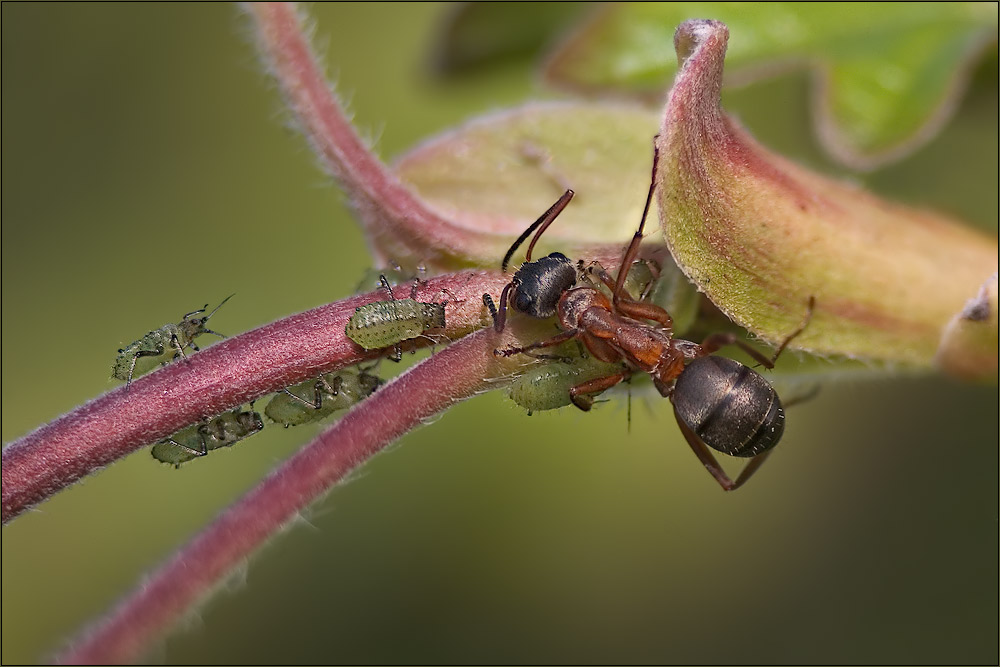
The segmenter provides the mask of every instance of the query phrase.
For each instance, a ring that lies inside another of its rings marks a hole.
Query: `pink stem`
[[[122,386],[86,404],[12,443],[2,451],[2,515],[4,523],[84,476],[144,446],[157,441],[186,426],[295,383],[381,355],[382,351],[366,352],[345,337],[345,324],[358,306],[385,298],[384,292],[376,291],[310,310],[223,341],[132,382],[128,392]],[[447,301],[445,336],[455,339],[485,324],[481,295],[489,291],[496,299],[507,279],[497,272],[477,271],[443,276],[421,283],[415,298],[426,301]],[[407,346],[427,346],[429,341],[414,338]]]
[[[467,228],[437,214],[403,184],[365,145],[346,116],[311,49],[302,25],[303,20],[295,3],[272,3],[248,3],[245,7],[254,20],[260,49],[285,96],[288,107],[294,111],[301,129],[326,168],[338,181],[349,197],[375,247],[385,255],[400,258],[410,257],[418,248],[423,261],[431,265],[458,268],[476,260],[491,264],[509,241],[508,236],[484,233]]]
[[[345,417],[285,463],[258,486],[219,517],[203,533],[176,554],[59,659],[66,664],[99,664],[135,662],[147,645],[172,625],[180,616],[212,590],[215,585],[295,516],[358,466],[412,428],[456,402],[500,385],[496,379],[508,373],[510,367],[491,353],[498,346],[518,343],[510,328],[501,335],[488,328],[471,335],[418,364],[353,408]]]

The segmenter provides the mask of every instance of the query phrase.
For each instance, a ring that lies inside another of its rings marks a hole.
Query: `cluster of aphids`
[[[349,368],[327,374],[284,389],[272,395],[264,409],[264,414],[270,422],[287,427],[316,422],[352,406],[372,394],[382,383],[380,378],[360,368]],[[231,446],[261,431],[265,425],[261,414],[255,411],[238,408],[201,423],[185,428],[153,446],[151,453],[156,460],[177,466],[206,455],[212,450]]]
[[[357,368],[333,372],[282,390],[271,397],[263,412],[270,421],[287,427],[318,421],[336,412],[344,410],[372,394],[383,382],[367,369]],[[425,303],[409,299],[396,299],[385,277],[380,275],[380,284],[390,298],[357,308],[346,326],[346,335],[366,350],[394,347],[394,361],[401,358],[400,342],[423,335],[427,330],[445,327],[445,303]],[[205,333],[224,336],[207,328],[206,323],[232,295],[206,316],[194,317],[207,311],[207,307],[186,314],[179,323],[166,325],[147,334],[118,352],[111,376],[126,381],[126,390],[134,377],[179,358],[187,358],[186,350],[199,350],[193,339]],[[249,411],[238,408],[182,430],[153,446],[151,455],[159,461],[177,466],[202,456],[215,449],[231,446],[264,429],[264,419],[250,407]]]
[[[509,309],[536,318],[557,317],[561,332],[526,346],[494,350],[497,356],[530,355],[549,362],[529,371],[512,386],[510,397],[530,410],[549,409],[572,403],[585,412],[593,406],[595,396],[639,373],[648,374],[659,393],[671,401],[677,422],[689,446],[724,490],[732,490],[745,483],[764,461],[783,434],[785,413],[776,392],[763,377],[745,365],[713,354],[724,346],[737,346],[769,370],[786,346],[806,328],[815,303],[810,297],[803,324],[785,338],[772,357],[767,357],[730,333],[714,333],[699,343],[674,338],[673,319],[664,308],[627,292],[625,282],[638,256],[644,226],[656,184],[657,157],[655,153],[652,178],[640,224],[624,253],[615,278],[598,265],[574,262],[558,251],[532,262],[531,253],[536,241],[575,196],[570,189],[514,242],[500,265],[504,272],[516,249],[534,233],[526,252],[526,259],[502,292],[497,306],[488,293],[482,299],[493,316],[496,331],[504,329]],[[735,481],[729,478],[709,449],[750,460]],[[577,343],[580,353],[566,355],[567,343]],[[550,362],[561,360],[568,363],[563,369]],[[543,354],[539,350],[554,350],[560,354]]]

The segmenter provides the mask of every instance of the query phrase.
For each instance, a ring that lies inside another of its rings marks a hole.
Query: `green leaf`
[[[831,155],[854,168],[870,168],[909,153],[930,138],[947,119],[964,88],[970,64],[997,38],[997,3],[707,3],[633,3],[610,6],[577,31],[552,58],[545,72],[551,83],[587,92],[622,92],[647,98],[661,98],[677,68],[671,43],[675,26],[690,18],[712,18],[729,24],[733,37],[727,56],[727,83],[745,83],[764,74],[793,66],[810,67],[815,75],[818,133]]]
[[[569,188],[577,195],[545,235],[541,246],[572,253],[619,255],[638,224],[649,184],[652,153],[651,142],[659,123],[657,113],[619,104],[548,103],[526,105],[512,110],[479,118],[456,130],[427,141],[403,157],[394,166],[396,173],[433,212],[474,234],[496,233],[505,247]],[[498,263],[503,250],[494,255]]]
[[[432,67],[441,75],[461,74],[484,66],[493,65],[521,57],[530,56],[541,50],[559,28],[570,24],[589,4],[580,2],[475,2],[452,5],[440,29],[432,59]],[[526,12],[530,12],[531,20],[525,21]]]

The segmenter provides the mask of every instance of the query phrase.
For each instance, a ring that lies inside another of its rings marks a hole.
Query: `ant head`
[[[576,284],[577,272],[574,263],[563,254],[556,252],[538,260],[523,264],[514,275],[513,284],[512,306],[515,310],[537,318],[547,318],[555,315],[557,304],[563,293]]]

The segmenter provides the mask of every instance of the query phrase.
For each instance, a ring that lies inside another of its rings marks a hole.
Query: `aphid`
[[[259,413],[250,410],[244,411],[238,408],[220,415],[206,422],[190,426],[175,433],[168,438],[154,445],[151,450],[152,456],[161,462],[171,464],[178,468],[185,462],[207,455],[209,451],[223,447],[229,447],[263,429],[264,424]]]
[[[378,349],[394,345],[395,351],[393,358],[396,362],[401,359],[400,342],[423,335],[428,329],[445,328],[445,307],[447,302],[437,303],[418,302],[412,298],[396,299],[389,284],[384,276],[380,276],[381,285],[390,297],[388,300],[375,302],[358,307],[346,326],[346,333],[349,338],[366,350]],[[416,286],[415,281],[411,297],[415,294]]]
[[[371,395],[382,383],[381,379],[362,370],[344,369],[333,373],[328,373],[314,380],[310,380],[288,388],[274,395],[265,408],[265,413],[268,418],[287,427],[320,420],[338,410],[345,409]]]
[[[224,338],[226,337],[205,327],[206,322],[234,295],[229,295],[212,312],[203,317],[192,317],[207,311],[207,304],[201,309],[186,314],[178,324],[168,324],[156,330],[151,331],[138,340],[119,350],[112,372],[112,378],[126,381],[126,391],[134,377],[149,371],[158,364],[165,364],[178,357],[186,357],[184,350],[189,347],[196,351],[200,350],[193,340],[198,336],[208,333]]]
[[[508,389],[508,397],[517,404],[528,411],[529,416],[535,412],[557,409],[571,404],[569,391],[572,387],[594,379],[611,375],[626,369],[622,362],[608,363],[584,355],[569,359],[543,362],[530,367],[524,373],[513,380]]]
[[[495,317],[496,330],[503,330],[507,307],[534,317],[544,318],[557,315],[562,333],[526,346],[495,350],[497,356],[509,356],[558,345],[570,340],[580,340],[595,359],[608,363],[624,362],[621,370],[580,382],[567,390],[571,401],[580,409],[589,410],[593,402],[592,395],[608,389],[637,372],[648,373],[659,392],[672,401],[677,421],[690,447],[724,490],[739,488],[759,468],[784,431],[784,412],[775,390],[762,377],[739,362],[708,356],[727,345],[737,345],[767,369],[772,367],[786,345],[804,330],[813,311],[814,299],[810,297],[805,321],[781,343],[773,357],[766,357],[730,333],[710,334],[701,344],[674,338],[670,313],[657,305],[635,300],[624,291],[627,270],[637,255],[656,182],[657,155],[655,151],[651,182],[640,224],[625,252],[615,281],[603,270],[594,272],[611,291],[611,298],[595,287],[575,287],[579,273],[568,258],[557,252],[532,262],[531,251],[538,238],[566,206],[574,194],[570,189],[522,234],[503,258],[503,271],[518,246],[535,231],[526,253],[526,260],[503,290]],[[735,456],[752,458],[736,480],[730,480],[707,447]],[[493,301],[484,294],[488,307]]]

